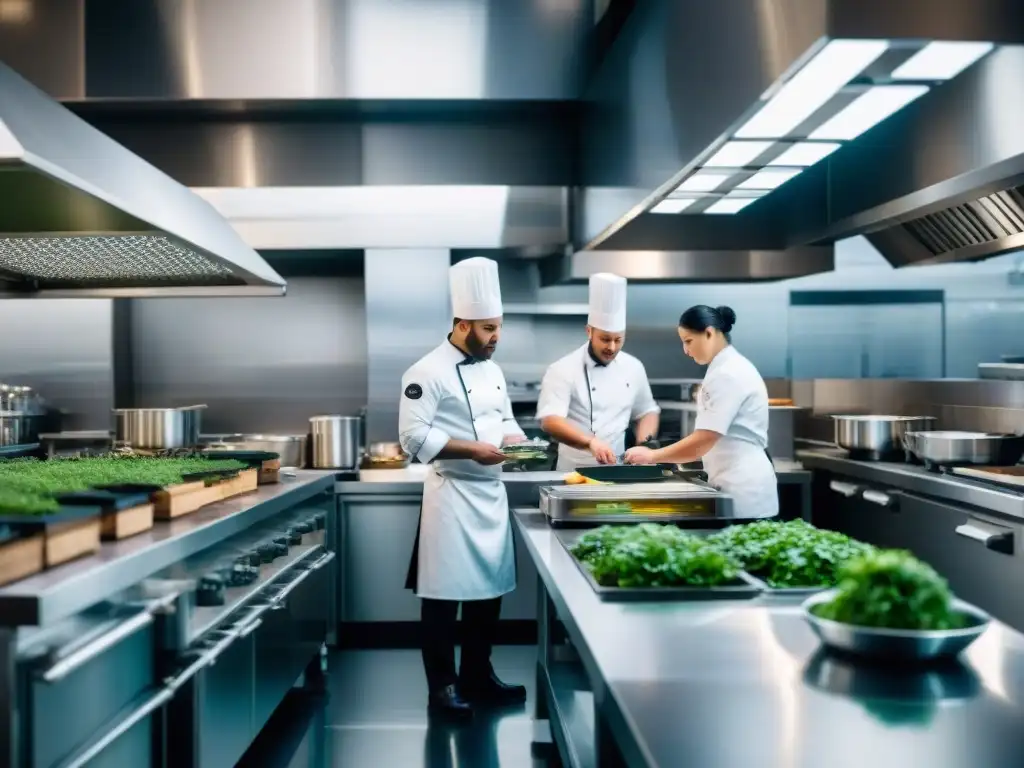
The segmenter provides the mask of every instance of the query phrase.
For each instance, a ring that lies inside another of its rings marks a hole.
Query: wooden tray
[[[218,500],[224,500],[242,494],[257,490],[260,469],[248,469],[241,471],[234,477],[219,482],[210,487],[219,489],[220,495]]]
[[[46,526],[44,553],[45,567],[50,568],[84,556],[96,553],[100,547],[100,520],[99,516]]]
[[[956,474],[1011,485],[1024,487],[1024,466],[994,467],[980,466],[976,467],[955,467],[952,471]]]
[[[45,568],[45,535],[41,532],[12,538],[0,543],[0,585],[5,585],[38,573]]]
[[[280,479],[280,474],[281,464],[280,459],[264,460],[259,468],[258,483],[260,485],[279,483]]]
[[[153,494],[152,499],[154,506],[154,515],[156,520],[170,520],[196,511],[206,505],[222,499],[221,492],[217,485],[208,486],[202,481],[197,481],[170,486]]]
[[[155,514],[154,504],[150,503],[114,511],[105,511],[101,517],[101,540],[121,540],[154,528]]]

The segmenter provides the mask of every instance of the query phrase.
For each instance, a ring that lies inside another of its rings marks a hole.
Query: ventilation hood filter
[[[180,295],[282,295],[286,282],[255,252],[207,202],[78,118],[4,65],[0,64],[0,292],[10,297],[110,297]]]

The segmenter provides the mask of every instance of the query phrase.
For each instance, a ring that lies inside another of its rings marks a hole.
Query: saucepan
[[[179,408],[141,408],[115,409],[115,441],[135,449],[150,450],[162,450],[197,447],[200,443],[200,433],[201,411],[208,406],[202,404]]]
[[[911,431],[904,434],[904,440],[907,450],[923,461],[946,466],[968,465],[1011,466],[1017,464],[1024,455],[1024,436],[1010,434],[958,431]]]
[[[848,450],[883,455],[895,453],[903,450],[903,436],[909,431],[923,432],[932,428],[936,418],[929,416],[863,415],[834,415],[834,438],[837,445]]]

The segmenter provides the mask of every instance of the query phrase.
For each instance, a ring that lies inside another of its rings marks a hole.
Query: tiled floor
[[[418,651],[400,650],[338,652],[331,656],[329,694],[320,700],[306,695],[292,695],[279,710],[247,754],[238,768],[324,768],[338,766],[349,768],[493,768],[557,768],[558,760],[534,757],[531,746],[536,730],[532,719],[536,647],[501,647],[494,652],[494,667],[501,678],[527,685],[530,696],[526,706],[477,717],[472,725],[439,725],[428,721],[426,710],[426,687]]]

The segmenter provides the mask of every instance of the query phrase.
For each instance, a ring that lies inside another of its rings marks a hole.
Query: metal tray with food
[[[578,531],[560,531],[557,537],[590,586],[601,600],[613,602],[678,601],[751,599],[761,594],[761,588],[742,571],[736,571],[736,578],[714,586],[692,586],[688,585],[668,586],[611,586],[600,584],[586,564],[573,552],[574,546],[584,535]]]
[[[770,595],[782,596],[805,597],[813,595],[833,588],[833,586],[810,586],[788,587],[777,587],[773,586],[767,581],[748,571],[744,571],[748,579],[759,586],[763,593]]]

